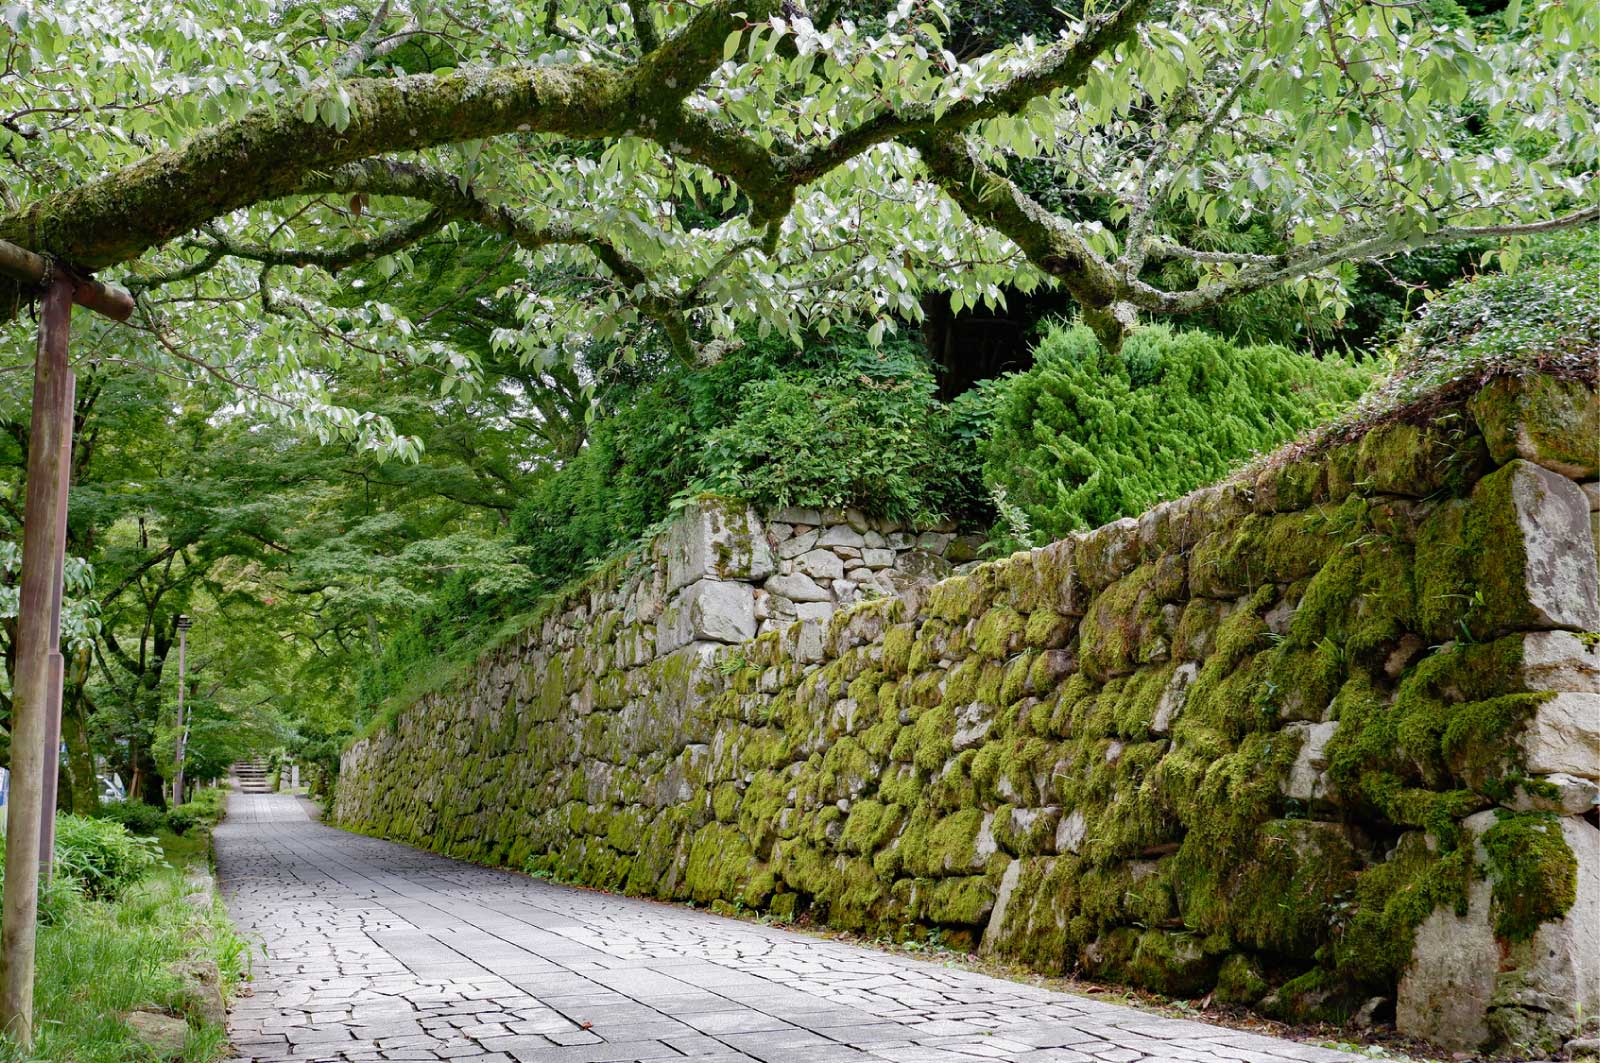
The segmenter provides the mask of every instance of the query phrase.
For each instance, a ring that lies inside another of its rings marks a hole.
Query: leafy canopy
[[[122,280],[141,295],[129,360],[220,386],[250,412],[410,458],[418,444],[386,418],[341,406],[327,380],[351,364],[400,367],[447,390],[480,388],[479,359],[381,299],[351,302],[332,274],[358,264],[384,276],[410,271],[419,241],[494,241],[518,268],[505,287],[515,318],[491,335],[495,348],[538,368],[665,347],[687,360],[713,361],[735,347],[742,324],[785,335],[865,316],[876,340],[897,321],[917,318],[921,291],[948,289],[957,310],[1048,283],[1068,291],[1113,346],[1138,315],[1188,314],[1284,282],[1340,306],[1339,264],[1470,237],[1498,237],[1595,217],[1600,8],[1590,2],[1513,7],[1486,29],[1403,4],[1140,0],[1064,21],[1060,35],[951,52],[939,0],[865,4],[858,23],[831,0],[615,4],[591,1],[283,5],[264,0],[67,0],[0,7],[0,40],[13,60],[0,78],[0,163],[7,192],[0,237]],[[1247,226],[1266,232],[1266,246],[1240,252],[1227,236]],[[1051,194],[1014,176],[1041,167]],[[13,359],[27,356],[20,328],[8,337]],[[9,288],[0,309],[14,316],[21,293]]]

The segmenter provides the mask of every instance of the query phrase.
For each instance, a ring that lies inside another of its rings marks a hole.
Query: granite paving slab
[[[1148,1061],[1342,1063],[1362,1056],[1180,1019],[682,907],[562,886],[339,830],[313,821],[295,796],[235,791],[215,836],[218,870],[226,902],[241,931],[263,946],[254,963],[253,994],[236,1000],[228,1021],[236,1060],[254,1063],[389,1063],[455,1060],[471,1063],[628,1063],[685,1059],[703,1063],[1065,1063],[1144,1063]]]

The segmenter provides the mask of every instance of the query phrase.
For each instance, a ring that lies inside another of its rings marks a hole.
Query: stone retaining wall
[[[708,500],[648,548],[604,570],[452,689],[428,696],[346,752],[334,815],[339,824],[463,857],[630,892],[813,919],[875,935],[944,937],[1047,972],[1069,971],[1302,1019],[1395,1013],[1401,1031],[1452,1045],[1554,1047],[1600,1010],[1600,654],[1596,651],[1600,404],[1582,383],[1501,380],[1427,424],[1392,423],[1310,458],[1279,455],[1261,471],[1096,530],[926,585],[952,544],[789,512],[776,521]],[[832,607],[866,592],[883,594],[813,620],[808,597],[825,589]]]

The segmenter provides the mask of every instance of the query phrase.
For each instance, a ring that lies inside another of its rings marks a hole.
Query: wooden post
[[[59,569],[54,555],[62,539],[60,494],[69,471],[63,459],[71,429],[68,334],[76,287],[70,276],[60,272],[52,276],[42,301],[31,420],[23,533],[23,552],[17,635],[17,657],[12,709],[11,792],[7,813],[6,862],[0,932],[0,1028],[22,1047],[32,1042],[32,1008],[47,707],[52,676],[59,677],[59,644],[51,645],[51,612],[60,588],[52,589]]]
[[[173,801],[175,807],[184,802],[184,763],[186,751],[187,725],[185,710],[186,664],[186,634],[191,624],[189,616],[180,614],[175,620],[180,639],[179,654],[179,676],[177,714],[177,729],[175,745],[175,768],[173,784]]]
[[[43,771],[41,806],[40,871],[42,881],[49,883],[53,874],[53,847],[55,835],[55,815],[59,782],[61,730],[64,693],[64,657],[61,651],[61,618],[64,590],[64,576],[75,407],[75,374],[67,367],[64,407],[59,413],[66,427],[61,434],[62,455],[57,486],[57,532],[49,634],[50,658],[45,730],[45,760]]]
[[[67,356],[71,309],[74,302],[117,321],[127,321],[135,306],[128,292],[77,274],[64,264],[0,239],[0,273],[26,286],[40,286],[43,291],[31,418],[23,533],[23,559],[15,644],[16,662],[12,707],[10,802],[6,807],[5,872],[0,915],[0,1029],[25,1051],[32,1043],[32,1004],[41,846],[49,847],[43,827],[46,762],[51,766],[52,806],[54,777],[59,765],[58,736],[46,746],[51,719],[59,729],[64,664],[59,651],[59,627],[64,561],[67,485],[70,475],[73,422],[73,383]]]

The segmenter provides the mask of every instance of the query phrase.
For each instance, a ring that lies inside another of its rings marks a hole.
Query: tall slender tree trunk
[[[87,690],[90,656],[86,649],[74,654],[68,667],[64,694],[62,728],[68,752],[68,778],[61,790],[63,807],[77,815],[90,815],[99,809],[99,788],[88,728],[88,718],[93,709]]]

